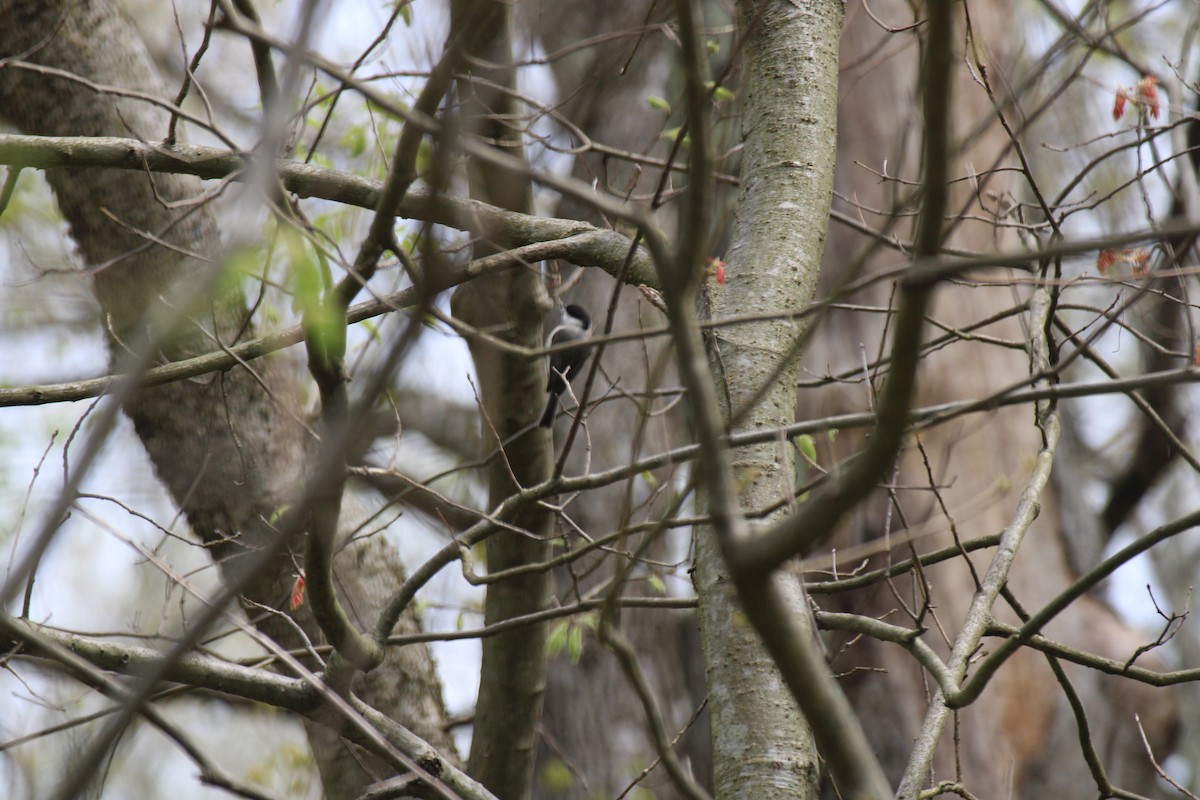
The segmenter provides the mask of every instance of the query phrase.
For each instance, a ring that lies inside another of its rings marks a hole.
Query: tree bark
[[[546,627],[538,623],[483,640],[480,684],[469,765],[469,773],[499,797],[518,799],[530,795],[546,676]],[[500,449],[488,468],[489,503],[492,508],[521,488],[548,480],[551,468],[549,433],[536,425],[545,395],[545,365],[497,349],[479,337],[467,339],[480,381],[485,449]],[[515,86],[512,45],[512,9],[508,3],[491,0],[455,0],[451,5],[451,46],[461,46],[463,79],[458,82],[464,135],[482,138],[521,158],[523,153],[516,103],[509,91]],[[479,330],[487,330],[512,343],[533,350],[543,345],[541,320],[548,306],[537,270],[519,269],[476,280],[458,289],[451,302],[455,316]],[[487,541],[487,569],[493,573],[546,560],[554,517],[549,511],[534,504],[507,520],[519,530],[503,530]],[[545,608],[550,580],[543,570],[488,585],[483,621],[488,625]],[[475,162],[467,165],[471,196],[505,209],[528,213],[532,210],[532,191],[529,179]],[[486,236],[473,248],[476,258],[507,246],[503,236]]]
[[[803,15],[784,2],[739,2],[745,68],[742,179],[724,285],[708,282],[705,295],[713,320],[751,312],[782,312],[806,306],[815,295],[832,193],[836,136],[838,44],[842,18],[841,2],[809,3]],[[718,797],[817,797],[820,770],[812,734],[755,630],[745,622],[713,531],[702,527],[697,533],[695,569],[714,743],[714,785]],[[725,417],[737,432],[786,425],[795,419],[797,360],[788,356],[804,327],[786,319],[716,330],[708,341],[710,364]],[[737,449],[732,455],[742,508],[761,509],[794,493],[793,448],[782,441]],[[802,589],[794,578],[778,574],[772,578],[809,634],[813,628]],[[747,405],[757,390],[770,386],[755,404]]]
[[[295,499],[315,444],[301,425],[296,365],[284,357],[267,357],[246,368],[140,390],[126,409],[162,480],[184,512],[194,533],[209,545],[228,579],[236,576],[243,556],[275,540],[272,520]],[[173,295],[221,255],[215,211],[202,199],[203,183],[192,177],[100,169],[48,170],[46,174],[85,262],[94,269],[93,278],[115,360],[147,329],[171,319],[175,327],[161,355],[168,360],[183,358],[256,335],[240,292],[229,289],[202,306],[193,319],[179,320],[172,304],[190,300]],[[148,102],[89,87],[83,81],[165,97],[152,64],[127,18],[112,0],[17,0],[0,6],[0,54],[80,76],[79,81],[9,64],[0,70],[0,107],[8,121],[25,132],[48,135],[130,135],[156,142],[167,134],[167,113]],[[426,647],[391,648],[384,664],[358,686],[362,699],[427,739],[443,753],[453,753],[438,682]],[[405,577],[397,555],[380,535],[355,542],[343,551],[335,567],[355,606],[369,622]],[[310,737],[329,797],[356,797],[370,777],[335,732],[311,726]],[[246,591],[247,599],[278,609],[285,608],[302,544],[294,541]],[[262,631],[290,649],[303,644],[290,625],[273,616],[250,611]],[[296,617],[311,638],[319,633],[303,609]],[[418,631],[417,619],[409,615],[397,632]]]

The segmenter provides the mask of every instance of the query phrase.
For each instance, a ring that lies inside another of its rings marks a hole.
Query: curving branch
[[[395,211],[396,216],[450,226],[480,237],[501,237],[513,247],[554,241],[585,234],[595,235],[578,241],[566,258],[581,266],[598,267],[617,278],[628,259],[625,278],[630,284],[660,288],[659,278],[648,251],[617,231],[599,228],[587,222],[540,217],[504,209],[476,199],[459,198],[419,188],[407,190]],[[98,167],[188,175],[210,180],[249,180],[256,163],[255,156],[217,148],[179,143],[168,145],[115,137],[55,137],[0,134],[0,164],[40,169]],[[377,208],[382,182],[289,159],[277,159],[271,167],[284,188],[302,198],[314,197],[368,209]],[[617,216],[641,219],[626,209]],[[658,235],[649,241],[662,241]]]

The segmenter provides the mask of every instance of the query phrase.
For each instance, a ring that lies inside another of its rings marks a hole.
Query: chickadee
[[[567,390],[569,382],[577,376],[590,354],[591,350],[590,344],[552,353],[547,390],[549,395],[547,405],[539,423],[541,427],[551,427],[557,414],[559,397]],[[585,339],[591,330],[591,318],[581,306],[570,304],[565,307],[561,323],[551,331],[547,339],[547,346],[563,345]]]

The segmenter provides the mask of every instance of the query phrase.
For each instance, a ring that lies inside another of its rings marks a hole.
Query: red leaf
[[[718,284],[724,284],[726,281],[725,267],[727,263],[722,259],[713,257],[708,259],[707,266],[707,270],[710,274],[714,275]]]
[[[296,610],[303,604],[304,600],[305,579],[303,575],[298,575],[291,590],[289,604],[290,610]]]
[[[1114,121],[1120,120],[1124,113],[1127,100],[1127,90],[1124,88],[1119,88],[1116,93],[1112,114]]]

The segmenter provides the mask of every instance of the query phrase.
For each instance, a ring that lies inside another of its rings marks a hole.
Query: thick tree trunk
[[[227,576],[236,576],[241,556],[275,539],[270,520],[295,499],[315,443],[298,421],[296,369],[286,358],[273,356],[225,373],[140,391],[126,408],[161,478],[183,510],[194,533],[207,543]],[[161,352],[168,359],[182,358],[256,335],[240,294],[231,291],[195,307],[193,319],[179,320],[175,309],[194,299],[175,296],[181,285],[215,267],[206,259],[220,257],[221,245],[213,209],[201,200],[202,182],[191,177],[88,169],[48,171],[47,175],[85,262],[95,270],[93,278],[116,359],[153,324],[173,323],[173,335]],[[15,57],[73,74],[95,84],[166,97],[134,29],[112,0],[23,1],[0,4],[0,57]],[[0,112],[21,131],[38,134],[133,136],[158,142],[167,134],[167,113],[143,100],[118,97],[76,81],[9,64],[0,70]],[[453,753],[431,660],[424,646],[390,650],[386,661],[358,687],[364,700],[426,738],[442,752]],[[336,564],[340,579],[367,625],[404,578],[399,559],[382,537],[371,537],[345,548]],[[330,797],[356,797],[369,777],[333,732],[314,727],[309,733]],[[286,551],[247,589],[247,599],[279,609],[285,608],[297,561]],[[261,630],[287,647],[302,645],[289,624],[253,611]],[[297,617],[313,639],[319,634],[303,612]],[[397,632],[417,630],[415,619],[408,617]]]
[[[739,4],[745,64],[742,179],[724,285],[709,282],[706,295],[713,320],[746,313],[782,313],[808,305],[815,294],[832,192],[836,138],[838,42],[842,18],[841,2],[810,3],[804,15],[785,3],[747,1]],[[699,601],[714,743],[714,784],[718,797],[817,797],[819,766],[813,736],[753,627],[745,623],[713,532],[702,528],[697,535],[695,579]],[[715,330],[709,341],[710,362],[726,418],[744,412],[734,425],[735,432],[786,425],[794,419],[797,360],[785,361],[803,327],[787,319]],[[761,509],[794,493],[793,449],[779,442],[738,449],[732,456],[743,509]],[[774,576],[797,618],[810,619],[803,591],[793,577]],[[771,388],[747,411],[748,399],[766,383]]]

